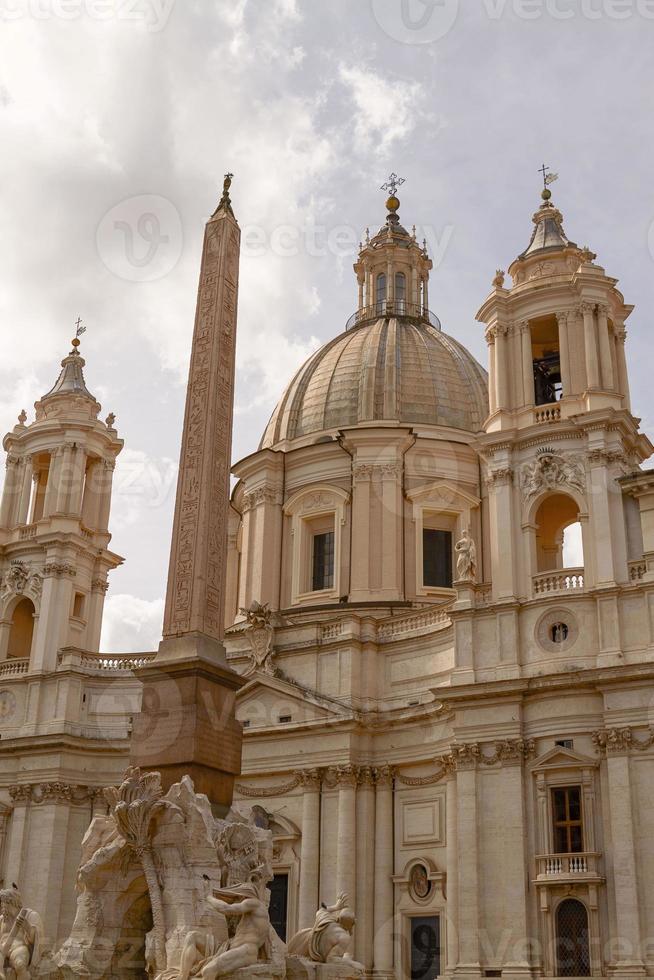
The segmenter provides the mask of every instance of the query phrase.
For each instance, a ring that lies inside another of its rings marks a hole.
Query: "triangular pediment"
[[[249,722],[248,729],[264,727],[281,726],[288,724],[337,721],[351,716],[351,711],[311,691],[282,678],[261,674],[252,677],[249,681],[236,695],[236,711],[237,719],[242,722]]]
[[[556,746],[534,761],[531,767],[532,772],[572,769],[595,767],[599,765],[598,760],[584,755],[562,746]]]
[[[463,509],[473,509],[479,506],[480,502],[479,498],[463,490],[454,484],[446,481],[440,481],[412,490],[407,495],[412,502],[429,503],[441,505],[445,508],[449,505],[456,504]]]

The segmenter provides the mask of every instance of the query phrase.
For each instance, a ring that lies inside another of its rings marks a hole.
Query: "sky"
[[[385,218],[383,183],[392,171],[403,176],[401,221],[426,238],[434,263],[429,302],[448,331],[487,364],[482,326],[474,320],[497,268],[504,269],[527,244],[542,182],[537,169],[544,163],[560,175],[552,189],[569,237],[592,248],[636,309],[628,323],[628,354],[634,411],[654,433],[650,378],[653,350],[650,319],[654,296],[653,97],[654,0],[72,0],[0,0],[0,428],[4,433],[53,384],[79,315],[83,320],[87,383],[126,441],[116,472],[112,514],[113,548],[127,560],[111,577],[103,635],[103,650],[153,650],[160,636],[182,419],[204,223],[217,205],[225,171],[233,172],[232,201],[243,232],[239,307],[234,460],[255,450],[270,413],[290,377],[311,352],[341,331],[356,305],[355,252],[367,225],[375,232]]]

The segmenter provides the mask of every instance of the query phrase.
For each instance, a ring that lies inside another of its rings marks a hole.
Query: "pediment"
[[[532,772],[585,768],[596,767],[600,764],[597,759],[586,756],[567,748],[560,746],[556,746],[534,761],[531,767]]]
[[[287,724],[336,721],[349,716],[350,712],[333,704],[316,693],[291,683],[281,678],[260,675],[252,678],[236,695],[236,714],[239,721],[249,721],[248,729],[277,726],[282,727]],[[279,720],[290,716],[291,722],[283,722]]]
[[[480,499],[452,483],[445,481],[439,481],[411,491],[406,495],[413,503],[431,503],[445,508],[454,506],[456,510],[477,508],[480,504]]]

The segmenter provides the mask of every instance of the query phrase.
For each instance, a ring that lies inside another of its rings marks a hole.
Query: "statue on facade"
[[[41,959],[44,934],[43,924],[38,913],[23,906],[20,894],[16,888],[0,890],[0,980],[8,980],[13,977],[17,980],[29,980],[37,975],[36,970]]]
[[[251,651],[251,662],[245,672],[244,677],[257,672],[274,675],[275,669],[273,662],[274,654],[274,628],[272,624],[272,613],[268,605],[253,601],[249,608],[240,610],[241,614],[245,616],[247,625],[245,630]]]
[[[477,566],[476,545],[470,534],[468,528],[464,528],[461,539],[455,544],[455,551],[457,554],[457,580],[461,582],[475,582],[477,571]]]
[[[318,910],[313,927],[302,930],[291,940],[288,946],[289,955],[303,957],[315,963],[335,963],[346,961],[353,969],[363,971],[364,967],[352,959],[351,954],[352,935],[355,923],[355,916],[353,910],[348,908],[348,896],[341,892],[333,906],[324,906]]]
[[[582,494],[585,492],[585,473],[583,464],[580,459],[570,454],[565,455],[549,452],[541,452],[534,461],[525,463],[522,468],[522,487],[524,495],[527,499],[543,490],[554,490],[567,485]]]

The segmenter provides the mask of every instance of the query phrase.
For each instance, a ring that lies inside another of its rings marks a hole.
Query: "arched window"
[[[395,303],[397,308],[397,312],[401,313],[405,311],[406,303],[406,277],[404,273],[399,272],[395,274]]]
[[[384,310],[387,296],[387,280],[385,274],[378,274],[376,281],[376,302],[377,312],[383,312]]]
[[[576,899],[566,899],[558,905],[556,916],[556,933],[557,975],[561,977],[579,977],[590,976],[590,960],[588,916],[585,906]]]
[[[8,658],[26,659],[30,657],[33,636],[35,608],[30,598],[24,597],[18,602],[13,611],[7,653]]]
[[[584,561],[578,505],[572,497],[562,493],[554,493],[544,499],[538,508],[535,519],[536,527],[537,572],[543,572],[571,568],[583,567]]]

